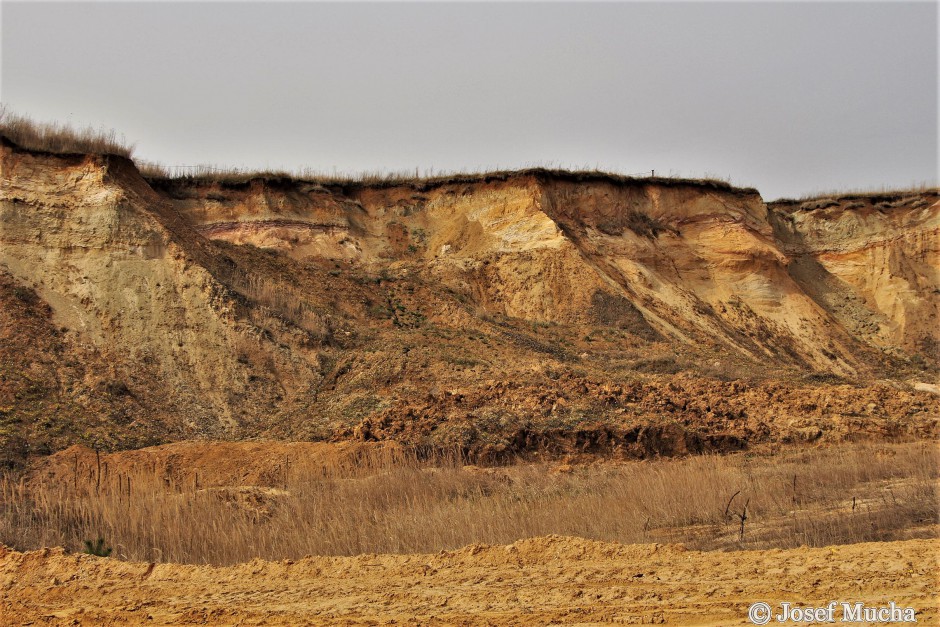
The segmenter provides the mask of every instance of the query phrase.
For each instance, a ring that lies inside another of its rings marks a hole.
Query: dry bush
[[[335,554],[436,552],[477,542],[503,543],[552,533],[623,542],[684,542],[696,548],[760,548],[831,544],[930,536],[936,534],[938,461],[935,443],[845,445],[829,449],[796,450],[768,457],[751,457],[745,454],[578,467],[557,473],[543,464],[489,469],[464,467],[456,460],[440,460],[430,466],[412,456],[363,460],[331,469],[290,463],[265,486],[200,488],[197,474],[175,481],[144,471],[99,479],[77,474],[72,484],[30,486],[24,481],[4,480],[0,505],[0,541],[22,550],[58,544],[79,551],[85,539],[102,537],[115,548],[114,556],[134,560],[229,564],[260,557],[267,559],[297,558],[310,554]],[[747,501],[744,539],[740,539],[740,519],[725,512],[739,512]]]
[[[131,158],[134,149],[133,145],[128,145],[123,137],[119,138],[114,130],[96,129],[90,126],[83,129],[76,129],[66,124],[37,122],[27,116],[12,113],[4,105],[0,105],[0,134],[23,148],[54,153],[113,154]]]

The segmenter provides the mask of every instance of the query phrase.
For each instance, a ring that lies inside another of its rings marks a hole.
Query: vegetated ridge
[[[940,281],[940,196],[936,190],[764,203],[757,191],[711,181],[645,179],[541,169],[407,181],[322,181],[281,178],[144,178],[130,159],[116,154],[61,154],[25,149],[4,138],[0,143],[0,449],[8,466],[77,442],[102,448],[124,448],[184,439],[392,440],[427,450],[452,450],[488,462],[519,456],[593,454],[633,457],[742,449],[756,442],[936,436]]]

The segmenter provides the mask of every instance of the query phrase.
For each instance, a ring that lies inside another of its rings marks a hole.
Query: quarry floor
[[[414,624],[439,625],[657,624],[720,625],[748,624],[747,611],[752,602],[765,601],[778,611],[781,601],[803,606],[822,606],[833,600],[881,607],[893,601],[900,607],[914,607],[918,624],[937,624],[940,541],[914,540],[808,549],[724,552],[691,552],[678,545],[619,545],[551,535],[503,546],[472,545],[456,551],[425,555],[365,555],[353,557],[310,557],[295,561],[266,562],[258,560],[231,567],[133,563],[48,549],[23,553],[0,549],[0,619],[3,625],[103,625],[136,624],[290,625],[311,624],[368,625]]]

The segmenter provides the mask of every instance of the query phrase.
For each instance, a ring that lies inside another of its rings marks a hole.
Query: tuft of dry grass
[[[4,105],[0,105],[0,134],[19,146],[31,150],[62,154],[72,153],[93,154],[111,154],[131,158],[135,147],[127,144],[123,136],[119,138],[113,129],[96,128],[89,126],[80,130],[59,122],[46,123],[38,122],[29,117],[13,113]]]
[[[264,486],[199,487],[198,473],[180,484],[146,472],[38,486],[8,477],[0,483],[0,541],[21,550],[57,545],[79,551],[85,539],[104,538],[122,559],[229,565],[259,557],[270,560],[316,555],[435,552],[475,543],[508,543],[527,537],[558,534],[621,542],[684,542],[699,549],[813,546],[937,535],[937,445],[923,442],[903,444],[857,444],[755,457],[744,454],[615,464],[605,463],[571,468],[534,465],[481,469],[442,459],[431,465],[412,456],[361,460],[354,465],[330,468],[292,465]],[[740,513],[747,517],[741,537]]]

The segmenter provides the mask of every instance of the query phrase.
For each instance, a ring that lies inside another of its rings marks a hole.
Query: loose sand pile
[[[226,568],[126,562],[64,552],[57,549],[21,553],[0,549],[0,624],[122,624],[355,624],[520,625],[625,623],[720,625],[747,624],[747,608],[756,601],[820,606],[834,600],[877,606],[895,603],[916,608],[918,624],[937,624],[938,541],[918,540],[809,549],[732,552],[694,552],[677,545],[618,545],[557,536],[521,540],[509,546],[472,546],[432,555],[367,555],[343,558],[311,557],[298,561],[266,562],[258,560]]]

